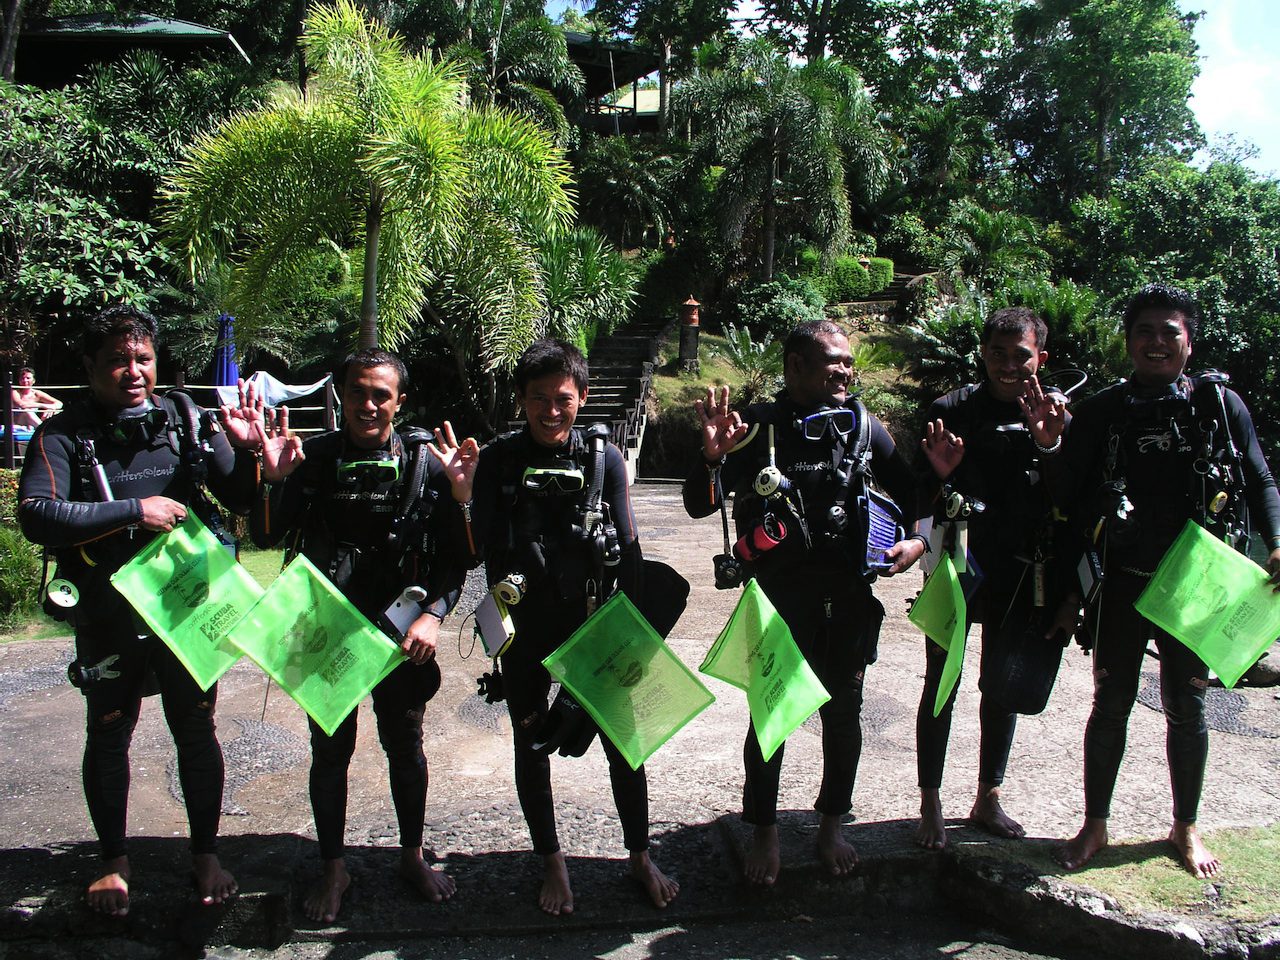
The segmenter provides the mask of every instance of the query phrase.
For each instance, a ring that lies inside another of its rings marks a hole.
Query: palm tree
[[[969,199],[955,203],[941,242],[942,265],[954,274],[966,278],[989,291],[1006,282],[1032,278],[1040,273],[1048,262],[1048,255],[1040,245],[1040,231],[1034,220],[1005,210],[990,210]]]
[[[671,152],[669,142],[657,145],[629,137],[607,136],[588,136],[581,151],[577,174],[580,218],[594,226],[622,248],[643,244],[651,234],[655,247],[673,227],[673,213],[676,208],[674,187],[678,166]]]
[[[509,366],[546,315],[533,249],[542,237],[566,228],[572,215],[567,163],[542,130],[499,109],[468,107],[458,68],[407,54],[400,40],[380,25],[365,20],[352,0],[336,0],[336,4],[311,8],[302,40],[316,75],[305,94],[282,88],[263,108],[235,115],[195,143],[167,183],[166,227],[197,280],[221,263],[232,263],[227,302],[244,334],[272,323],[262,291],[283,289],[314,262],[314,251],[325,244],[358,251],[356,272],[361,288],[359,346],[399,345],[423,315],[447,328],[451,317],[432,306],[429,296],[469,305],[485,321],[463,353],[480,357],[485,370]]]
[[[852,69],[832,59],[797,67],[770,41],[757,38],[732,50],[727,67],[692,77],[676,90],[675,109],[692,119],[696,133],[693,155],[704,164],[724,167],[716,190],[722,236],[731,247],[740,247],[747,224],[759,224],[760,244],[761,277],[771,280],[779,231],[791,230],[821,245],[828,254],[836,251],[848,240],[850,192],[872,193],[883,184],[886,167],[882,133],[860,79]]]
[[[567,144],[571,131],[562,103],[572,103],[582,96],[586,84],[581,71],[569,56],[564,30],[545,15],[542,3],[529,0],[428,0],[416,6],[403,25],[417,36],[430,35],[432,48],[464,68],[470,93],[477,104],[503,106],[540,124],[555,135],[557,143]]]

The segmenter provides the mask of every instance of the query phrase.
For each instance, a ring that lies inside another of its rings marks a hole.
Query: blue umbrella
[[[236,356],[234,334],[234,318],[224,312],[220,314],[218,322],[218,336],[214,359],[214,385],[235,386],[239,378],[239,370]]]

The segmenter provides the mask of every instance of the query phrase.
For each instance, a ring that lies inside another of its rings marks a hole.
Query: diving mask
[[[795,421],[806,440],[818,441],[829,434],[836,438],[843,439],[853,432],[856,425],[856,414],[854,410],[846,408],[831,408],[814,413]]]
[[[398,457],[394,457],[387,451],[382,451],[370,456],[364,456],[359,459],[338,461],[336,469],[337,479],[340,484],[368,489],[398,481],[400,474],[400,462]]]
[[[582,469],[567,462],[563,467],[540,467],[532,466],[526,467],[522,477],[522,486],[528,490],[553,493],[568,493],[583,490],[585,479]]]

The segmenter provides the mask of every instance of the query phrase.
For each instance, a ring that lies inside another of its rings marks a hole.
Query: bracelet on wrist
[[[1035,447],[1041,454],[1053,454],[1059,451],[1063,442],[1063,438],[1060,434],[1051,446],[1046,447],[1033,437],[1032,440]]]

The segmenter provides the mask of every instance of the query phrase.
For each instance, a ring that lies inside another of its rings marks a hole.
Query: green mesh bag
[[[791,733],[831,697],[801,653],[788,626],[753,578],[748,583],[733,613],[703,661],[700,670],[746,691],[751,718],[764,759],[768,760]]]
[[[286,567],[229,636],[229,640],[253,660],[306,711],[306,713],[330,736],[373,687],[404,659],[399,647],[369,622],[305,556],[299,555]]]
[[[1194,522],[1189,521],[1162,559],[1149,583],[1133,605],[1138,612],[1190,648],[1231,689],[1280,635],[1280,595],[1273,593],[1266,571]]]
[[[662,640],[622,591],[618,591],[542,663],[552,676],[572,694],[635,769],[715,699],[710,692]]]
[[[112,583],[155,634],[165,642],[203,690],[208,690],[242,654],[226,639],[228,633],[263,594],[262,588],[190,510],[184,522],[169,532],[156,537],[110,577]]]
[[[933,716],[938,716],[958,682],[963,665],[967,632],[967,609],[962,588],[950,555],[945,553],[925,584],[909,613],[909,619],[931,639],[948,652],[933,709]]]

